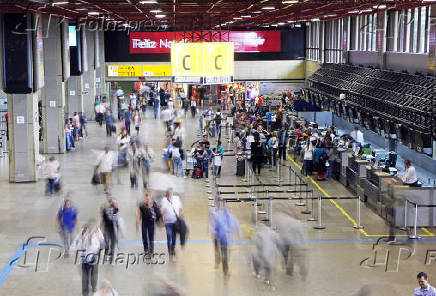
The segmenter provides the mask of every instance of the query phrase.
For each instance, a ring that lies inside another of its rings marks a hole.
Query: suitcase
[[[196,169],[195,167],[192,174],[192,178],[197,179],[201,178],[201,172],[200,168],[196,167]]]
[[[245,175],[245,160],[237,160],[237,166],[236,175],[239,176],[244,177]]]

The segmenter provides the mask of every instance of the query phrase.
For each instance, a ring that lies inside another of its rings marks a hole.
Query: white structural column
[[[95,50],[94,52],[95,44],[95,30],[92,31],[85,27],[83,27],[82,52],[82,57],[84,58],[83,87],[82,91],[83,103],[83,109],[82,111],[88,119],[94,119],[94,110],[95,86]]]
[[[376,35],[376,46],[378,61],[378,65],[380,69],[386,69],[386,49],[387,27],[387,12],[385,9],[384,11],[378,12],[377,15]]]
[[[43,126],[43,153],[65,153],[64,123],[65,91],[65,84],[63,80],[62,55],[62,38],[67,38],[61,31],[68,29],[67,24],[63,23],[60,24],[46,17],[43,21],[44,34],[43,45],[44,51],[45,87],[41,89],[41,93]],[[68,40],[64,40],[63,42],[68,42]]]

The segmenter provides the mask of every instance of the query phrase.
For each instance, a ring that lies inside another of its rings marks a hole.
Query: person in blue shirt
[[[215,210],[211,217],[210,229],[212,230],[214,236],[215,252],[215,265],[217,269],[219,265],[222,262],[224,275],[228,275],[228,256],[229,242],[236,233],[239,237],[243,237],[242,236],[241,230],[238,222],[234,216],[230,212],[226,206],[222,205]]]
[[[64,243],[65,255],[68,258],[70,247],[72,243],[74,230],[76,225],[78,212],[76,208],[72,206],[71,197],[67,196],[65,199],[63,206],[59,208],[56,218],[58,229]]]
[[[278,133],[279,147],[279,151],[278,149],[279,155],[279,162],[282,158],[283,160],[283,166],[286,160],[286,147],[288,136],[288,132],[284,126],[282,126],[279,131]]]
[[[124,113],[125,119],[125,125],[127,134],[130,136],[131,116],[132,118],[133,112],[132,114],[132,110],[129,106],[129,109]]]
[[[105,114],[106,132],[108,137],[112,135],[112,131],[114,123],[114,119],[113,117],[110,109],[107,109],[106,113]]]
[[[314,166],[317,171],[317,179],[320,181],[325,180],[326,166],[326,161],[328,161],[327,151],[326,150],[323,146],[321,141],[318,141],[316,147],[313,152],[313,160]]]
[[[436,289],[429,284],[428,281],[428,277],[426,273],[424,272],[420,272],[417,276],[419,287],[417,287],[414,291],[414,296],[436,296]]]

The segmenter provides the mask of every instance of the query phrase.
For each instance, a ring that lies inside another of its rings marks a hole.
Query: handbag
[[[177,219],[174,225],[175,232],[180,234],[180,243],[183,247],[185,245],[187,236],[188,234],[188,228],[186,223],[185,220],[178,215],[175,210],[174,207],[172,207]]]
[[[91,184],[96,185],[97,185],[101,184],[101,180],[99,175],[97,171],[97,169],[95,169],[91,180]]]

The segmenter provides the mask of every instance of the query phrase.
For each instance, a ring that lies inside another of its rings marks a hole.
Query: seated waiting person
[[[411,164],[410,160],[405,160],[405,164],[406,170],[404,175],[400,175],[403,184],[408,185],[414,187],[418,187],[420,186],[417,178],[415,167]]]

